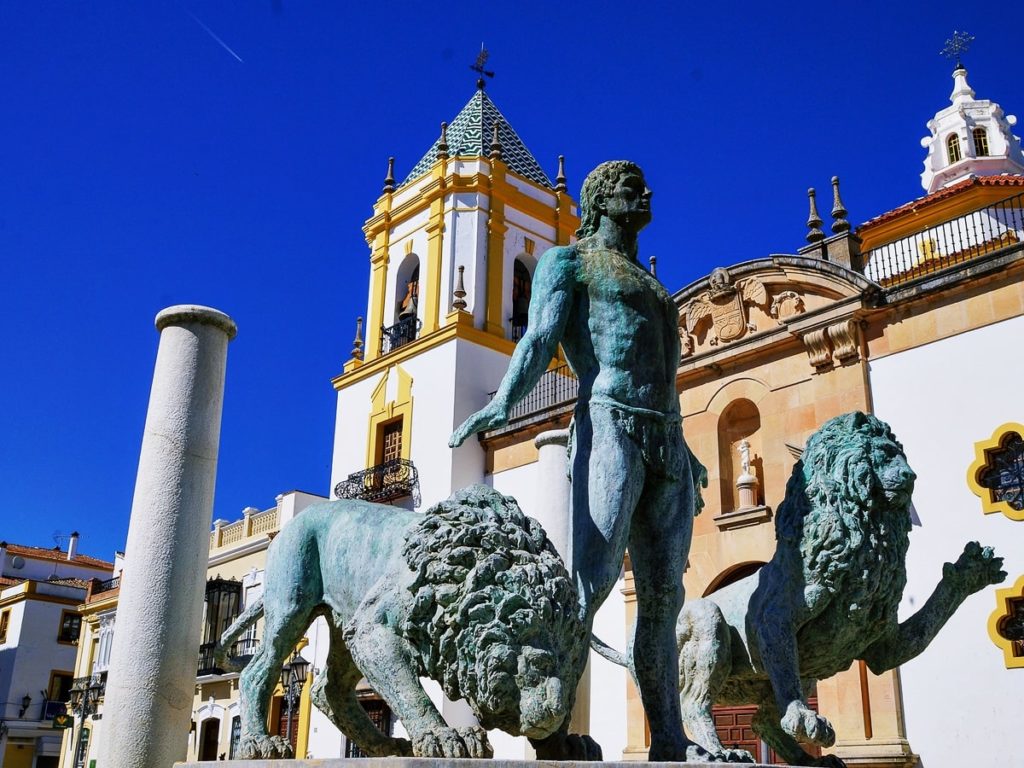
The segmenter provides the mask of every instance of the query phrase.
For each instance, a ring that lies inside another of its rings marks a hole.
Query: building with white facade
[[[115,564],[78,553],[78,533],[73,533],[66,551],[59,546],[49,549],[0,542],[0,763],[5,768],[55,768],[58,764],[63,731],[53,729],[53,718],[63,713],[73,683],[76,646],[80,633],[81,619],[77,609],[85,595],[87,580],[98,577],[109,578]]]

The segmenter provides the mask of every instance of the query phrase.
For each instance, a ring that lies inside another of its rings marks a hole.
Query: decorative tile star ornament
[[[990,439],[975,444],[975,459],[967,471],[967,485],[981,500],[984,514],[1001,513],[1013,521],[1024,521],[1024,426],[1016,423],[1008,423],[997,428]]]

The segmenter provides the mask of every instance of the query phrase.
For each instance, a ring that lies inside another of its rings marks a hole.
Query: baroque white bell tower
[[[921,178],[926,193],[930,194],[972,176],[987,176],[1005,174],[1024,175],[1024,155],[1021,150],[1020,138],[1012,133],[1017,121],[1014,115],[1005,115],[999,104],[987,99],[977,99],[974,90],[968,85],[966,69],[958,60],[953,75],[954,87],[950,97],[951,104],[937,113],[927,124],[930,134],[921,140],[921,145],[928,150]]]

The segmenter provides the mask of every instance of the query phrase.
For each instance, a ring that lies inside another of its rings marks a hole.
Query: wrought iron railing
[[[198,658],[197,675],[223,674],[225,670],[218,666],[215,659],[215,653],[218,643],[214,642],[200,644]],[[259,648],[259,639],[252,637],[245,637],[235,642],[229,650],[228,657],[243,667],[247,663]]]
[[[66,714],[67,710],[67,703],[53,700],[47,700],[43,703],[41,720],[53,720],[55,716]]]
[[[1024,192],[921,230],[904,238],[873,248],[865,254],[865,276],[886,287],[901,284],[980,257],[1024,241]]]
[[[511,424],[557,407],[566,405],[575,401],[578,395],[579,383],[569,364],[563,364],[544,373],[536,385],[510,412],[509,423]],[[493,398],[496,392],[491,392],[489,397]]]
[[[517,342],[522,339],[526,332],[528,325],[527,317],[519,317],[515,316],[510,318],[511,332],[511,339]]]
[[[94,595],[115,590],[119,588],[121,578],[120,575],[100,582],[93,589],[91,594]]]
[[[381,341],[380,354],[383,355],[395,350],[415,340],[423,323],[415,317],[408,317],[391,326],[381,327]]]
[[[404,459],[394,459],[358,472],[353,473],[335,486],[334,492],[337,497],[343,499],[358,499],[380,503],[384,503],[408,496],[412,497],[414,506],[420,506],[420,494],[417,469],[411,461]]]

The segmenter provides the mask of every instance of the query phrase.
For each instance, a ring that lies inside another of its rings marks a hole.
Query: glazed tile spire
[[[484,90],[477,90],[469,101],[447,127],[447,152],[450,157],[489,157],[496,128],[501,150],[502,159],[509,170],[545,187],[554,188],[553,184],[539,163]],[[425,174],[438,158],[440,148],[438,139],[419,161],[404,180],[402,186]]]

